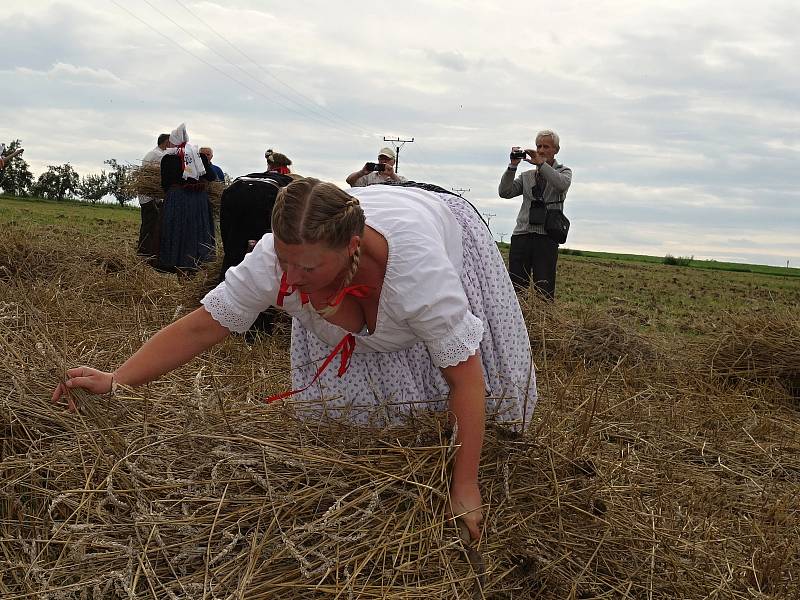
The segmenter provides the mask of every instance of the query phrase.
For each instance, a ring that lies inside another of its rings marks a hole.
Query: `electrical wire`
[[[192,11],[180,0],[175,0],[175,2],[196,20],[257,68],[259,73],[263,71],[264,73],[282,85],[307,102],[311,108],[319,113],[336,119],[347,125],[355,128],[361,134],[374,135],[374,132],[320,105],[315,101],[273,73],[263,70],[261,66],[256,61]]]
[[[196,60],[204,64],[226,78],[230,80],[254,94],[270,102],[275,102],[275,98],[270,98],[260,91],[252,87],[245,82],[238,79],[217,66],[178,43],[176,43],[176,46],[191,56]],[[289,105],[278,103],[283,108],[303,118],[309,117],[315,119],[317,123],[332,128],[351,135],[350,130],[344,130],[338,125],[327,120],[323,119],[312,113],[306,114],[295,108]],[[125,12],[150,29],[160,37],[163,38],[167,36],[156,28],[115,0],[111,0],[112,3]],[[187,31],[182,27],[170,18],[166,17],[182,30]],[[192,38],[198,41],[197,38]]]

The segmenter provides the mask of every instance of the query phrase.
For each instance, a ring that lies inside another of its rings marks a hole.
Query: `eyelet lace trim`
[[[473,355],[480,345],[484,331],[483,322],[471,313],[466,313],[460,322],[452,328],[446,336],[442,338],[431,340],[425,342],[431,355],[434,365],[440,368],[454,366],[466,360]]]
[[[234,311],[226,301],[224,294],[220,288],[215,288],[208,293],[201,301],[210,314],[219,324],[233,332],[240,333],[246,332],[252,324],[252,320],[248,319]]]

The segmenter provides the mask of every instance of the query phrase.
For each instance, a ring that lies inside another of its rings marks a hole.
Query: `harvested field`
[[[438,598],[551,599],[799,598],[800,589],[800,406],[789,382],[800,372],[800,282],[764,282],[753,275],[729,274],[724,280],[705,273],[693,284],[690,270],[648,265],[639,270],[565,257],[560,263],[561,296],[554,307],[522,296],[538,373],[540,398],[531,432],[521,440],[493,427],[488,430],[481,472],[486,518],[479,550],[485,563],[481,586],[455,529],[446,518],[447,466],[453,450],[441,415],[371,432],[336,422],[308,423],[295,420],[290,405],[264,405],[261,398],[289,387],[288,331],[284,323],[275,336],[252,343],[233,336],[211,352],[158,381],[115,398],[84,396],[77,415],[49,402],[51,391],[67,367],[85,364],[112,369],[160,327],[191,310],[216,272],[189,281],[153,272],[133,255],[134,228],[125,237],[77,234],[65,228],[7,224],[0,246],[0,445],[0,595],[3,599],[116,598]],[[687,288],[706,288],[692,304]],[[606,292],[603,283],[613,280],[615,292]]]

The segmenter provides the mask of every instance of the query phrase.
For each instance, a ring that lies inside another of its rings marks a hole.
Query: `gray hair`
[[[552,130],[546,129],[538,132],[535,138],[535,142],[538,142],[542,138],[547,137],[551,137],[557,149],[560,149],[560,139],[557,133]]]

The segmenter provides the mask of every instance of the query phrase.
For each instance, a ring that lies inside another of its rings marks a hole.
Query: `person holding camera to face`
[[[363,187],[375,184],[384,183],[392,181],[397,182],[403,182],[408,181],[403,177],[398,175],[394,170],[396,155],[394,150],[388,147],[384,147],[379,151],[377,163],[371,162],[367,162],[361,170],[352,173],[346,178],[346,182],[353,187]]]
[[[522,195],[523,199],[511,240],[509,259],[509,274],[514,287],[519,291],[527,288],[531,281],[537,290],[548,300],[552,301],[555,295],[556,271],[559,244],[565,240],[568,222],[563,215],[563,204],[571,182],[572,170],[554,159],[560,148],[559,136],[552,130],[542,130],[535,137],[535,148],[523,149],[517,146],[511,148],[510,163],[501,178],[498,191],[501,198],[511,198]],[[522,160],[537,167],[515,177],[518,165]],[[556,231],[559,224],[561,231]]]

